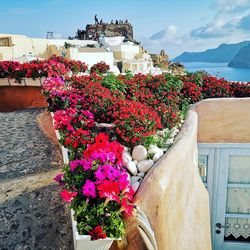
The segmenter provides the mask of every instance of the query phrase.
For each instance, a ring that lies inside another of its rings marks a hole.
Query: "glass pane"
[[[250,214],[250,188],[228,188],[227,193],[227,197],[226,212],[229,213],[235,213],[246,214]]]
[[[201,176],[202,181],[205,183],[207,183],[208,166],[208,155],[198,155],[198,163],[206,168],[202,170],[204,171],[202,171],[203,173]]]
[[[229,161],[229,173],[228,182],[231,183],[250,183],[250,156],[230,156]]]
[[[225,223],[225,240],[232,240],[249,241],[250,233],[250,219],[241,218],[226,218]]]

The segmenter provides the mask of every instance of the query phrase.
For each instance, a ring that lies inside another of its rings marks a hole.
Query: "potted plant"
[[[128,172],[122,167],[122,155],[124,148],[116,141],[110,141],[108,135],[101,133],[95,137],[93,144],[88,144],[87,148],[83,153],[81,158],[72,161],[63,168],[63,172],[54,178],[63,188],[61,195],[62,199],[69,203],[72,210],[72,223],[74,239],[74,245],[76,250],[85,249],[109,249],[114,239],[120,239],[125,233],[125,225],[122,217],[131,215],[133,208],[132,200],[134,192],[130,184]]]

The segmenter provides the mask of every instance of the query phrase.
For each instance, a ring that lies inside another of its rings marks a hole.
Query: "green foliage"
[[[121,81],[113,74],[112,73],[108,73],[106,77],[105,75],[102,81],[102,86],[107,88],[111,90],[112,91],[116,90],[124,92],[126,91],[126,85]]]

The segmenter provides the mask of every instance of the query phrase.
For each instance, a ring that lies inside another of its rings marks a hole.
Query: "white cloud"
[[[151,40],[157,41],[156,40],[160,41],[164,40],[165,41],[173,41],[176,37],[177,30],[178,30],[176,26],[172,25],[169,25],[168,27],[158,32],[157,32],[150,37],[150,41]]]
[[[242,36],[249,22],[250,12],[250,0],[220,0],[217,2],[216,9],[217,10],[216,14],[211,22],[204,25],[191,31],[191,36],[195,38],[196,37],[205,39],[206,38],[231,37],[229,36]]]
[[[166,28],[157,32],[150,36],[145,38],[144,36],[138,40],[142,41],[142,45],[152,53],[159,53],[160,49],[165,49],[166,53],[172,58],[178,55],[184,51],[202,51],[210,48],[214,48],[223,43],[235,43],[250,39],[250,0],[217,0],[213,6],[215,13],[214,17],[212,17],[212,21],[202,24],[188,33],[182,34],[175,25],[170,25]]]

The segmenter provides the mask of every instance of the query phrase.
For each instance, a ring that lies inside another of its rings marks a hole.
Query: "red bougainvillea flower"
[[[105,239],[106,238],[106,234],[103,230],[101,226],[96,226],[96,227],[88,232],[88,233],[91,237],[91,240]]]
[[[77,192],[69,192],[68,190],[64,190],[59,194],[61,194],[61,198],[65,201],[69,203],[70,203],[73,198],[77,195]]]
[[[82,189],[83,191],[83,195],[87,197],[94,198],[96,198],[96,192],[95,183],[89,180],[86,180],[86,182],[83,187]]]

